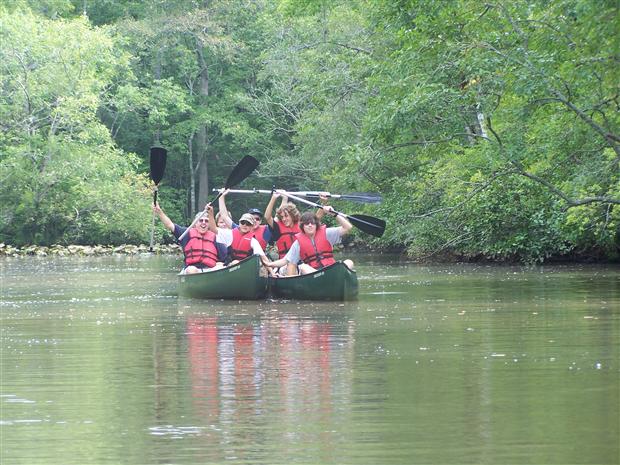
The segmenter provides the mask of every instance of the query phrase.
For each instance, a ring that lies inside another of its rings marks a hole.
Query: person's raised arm
[[[353,226],[348,220],[348,219],[341,215],[337,215],[333,207],[329,206],[324,206],[323,209],[327,213],[331,215],[336,217],[336,220],[339,224],[341,237],[349,233]]]
[[[326,206],[328,201],[328,197],[326,194],[328,193],[324,193],[323,192],[319,193],[319,201],[322,205]],[[319,221],[321,221],[325,214],[325,211],[323,207],[317,209],[316,213],[315,213]]]
[[[273,228],[273,224],[274,220],[273,215],[273,210],[277,199],[280,195],[279,193],[275,192],[274,191],[269,202],[265,210],[264,215],[265,222],[271,227]]]
[[[232,228],[233,224],[232,218],[228,211],[226,207],[225,201],[225,197],[228,193],[230,189],[225,189],[222,194],[219,198],[218,202],[219,210],[221,217],[229,228]]]
[[[288,196],[284,194],[281,194],[281,198],[282,198],[281,202],[280,207],[282,207],[290,203]]]
[[[174,224],[170,219],[163,211],[157,202],[153,207],[153,211],[157,214],[162,222],[166,228],[170,230],[173,234],[175,228]]]
[[[209,230],[214,233],[217,234],[218,230],[216,221],[215,221],[213,205],[207,204],[206,208],[208,215],[208,220]]]

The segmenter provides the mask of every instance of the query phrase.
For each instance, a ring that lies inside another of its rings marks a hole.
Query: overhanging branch
[[[563,199],[567,204],[567,208],[570,208],[595,203],[617,204],[620,205],[620,199],[607,196],[594,196],[577,199],[571,198],[558,188],[546,180],[538,176],[521,169],[517,167],[517,173],[547,187],[552,192],[557,196]]]

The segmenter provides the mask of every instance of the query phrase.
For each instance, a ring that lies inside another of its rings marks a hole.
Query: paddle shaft
[[[155,146],[150,149],[150,175],[151,179],[154,183],[155,187],[153,198],[153,205],[157,205],[158,189],[158,184],[162,179],[164,174],[166,163],[167,151],[164,147]],[[152,225],[151,230],[149,251],[153,252],[154,239],[155,217],[155,212],[153,212]]]
[[[293,199],[306,204],[317,207],[322,209],[324,206],[308,200],[298,197],[292,193],[288,192],[282,192],[282,195],[285,195]],[[346,218],[349,219],[349,216],[343,213],[333,210],[335,214]]]
[[[153,252],[154,239],[155,217],[156,215],[154,211],[153,213],[152,220],[152,224],[150,237],[150,241],[149,252]],[[153,206],[157,205],[158,188],[156,184],[153,199]]]
[[[332,194],[327,192],[311,191],[294,191],[296,192],[289,192],[294,195],[305,197],[312,197],[317,198],[322,195],[331,198],[366,203],[380,203],[382,199],[380,195],[376,194],[368,193],[340,194]],[[257,189],[247,190],[231,189],[228,193],[235,193],[250,194],[254,193],[263,194],[271,194],[275,191]],[[213,189],[213,192],[221,192],[221,189]]]
[[[335,210],[331,210],[335,214],[343,217],[348,220],[355,226],[370,234],[380,237],[382,235],[385,228],[385,223],[381,220],[370,217],[363,219],[358,216],[351,216]],[[296,196],[288,192],[282,191],[282,194],[300,202],[319,208],[323,208],[323,206],[321,205]],[[373,223],[365,219],[376,221],[378,223]]]

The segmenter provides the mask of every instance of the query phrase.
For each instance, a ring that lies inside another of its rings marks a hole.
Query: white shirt
[[[216,237],[216,241],[225,244],[227,248],[232,244],[233,240],[233,229],[219,228]],[[265,253],[260,244],[253,236],[250,243],[254,255],[260,255],[264,256]]]

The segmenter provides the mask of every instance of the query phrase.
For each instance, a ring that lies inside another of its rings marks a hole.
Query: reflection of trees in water
[[[302,434],[310,428],[309,433],[318,435],[309,441],[320,441],[323,447],[329,448],[328,440],[320,437],[321,432],[335,430],[333,423],[339,421],[333,410],[335,403],[340,409],[349,404],[354,340],[353,321],[336,322],[286,318],[258,320],[246,323],[230,323],[216,317],[194,317],[187,318],[188,352],[190,367],[192,399],[196,415],[220,432],[221,439],[228,443],[232,434],[236,440],[251,434],[253,441],[270,434],[282,434],[282,440],[295,442],[300,438],[290,433]]]

